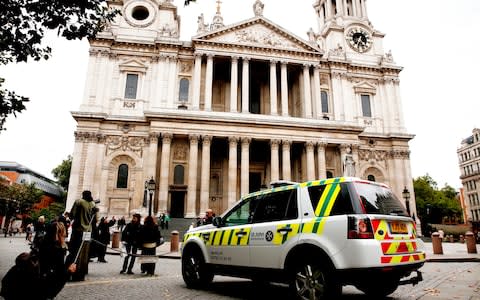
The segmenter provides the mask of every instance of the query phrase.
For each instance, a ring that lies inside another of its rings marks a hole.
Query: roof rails
[[[274,188],[284,186],[298,184],[298,182],[289,181],[285,180],[280,180],[276,181],[272,181],[270,184],[271,188]]]

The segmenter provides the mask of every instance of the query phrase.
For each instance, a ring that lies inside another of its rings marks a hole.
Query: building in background
[[[466,138],[462,141],[460,146],[457,150],[458,160],[459,158],[460,177],[464,192],[464,198],[466,217],[466,221],[480,223],[480,202],[479,198],[480,190],[480,129],[475,128],[470,136]]]
[[[49,204],[63,198],[64,189],[61,187],[52,180],[20,164],[16,162],[0,161],[0,184],[4,185],[21,184],[35,184],[36,188],[44,192],[40,203],[36,205],[39,208],[48,206]],[[0,199],[0,204],[4,209],[0,211],[0,222],[2,229],[5,223],[5,216],[7,215],[8,207],[14,207],[16,199]]]
[[[71,206],[84,190],[91,190],[95,198],[100,200],[100,213],[112,215],[130,215],[138,211],[146,212],[149,205],[148,180],[152,179],[153,213],[169,211],[172,217],[191,218],[203,215],[208,207],[219,214],[248,192],[257,190],[276,180],[303,181],[336,176],[352,176],[387,183],[404,203],[409,203],[412,216],[416,214],[408,143],[414,136],[405,129],[400,94],[399,77],[402,67],[395,64],[391,52],[385,52],[382,43],[384,34],[373,27],[368,18],[366,0],[314,0],[311,16],[317,19],[318,29],[309,29],[306,40],[297,36],[263,16],[263,10],[270,9],[259,0],[244,1],[246,6],[253,6],[252,14],[243,21],[228,25],[224,23],[219,0],[215,16],[209,25],[199,14],[197,33],[189,42],[179,40],[180,16],[171,0],[109,1],[110,6],[123,12],[101,34],[90,40],[89,63],[84,96],[78,111],[72,112],[77,124],[67,207]],[[403,199],[402,192],[410,190],[409,199]]]

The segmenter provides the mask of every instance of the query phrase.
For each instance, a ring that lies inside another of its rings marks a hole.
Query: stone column
[[[228,207],[231,207],[237,200],[237,192],[236,194],[237,186],[237,149],[238,137],[229,137],[229,152],[228,175]]]
[[[291,181],[291,173],[290,152],[290,147],[292,142],[289,140],[283,140],[282,143],[282,172],[283,180]]]
[[[187,218],[191,218],[196,216],[195,206],[196,206],[197,179],[198,145],[199,135],[189,135],[190,145],[189,156],[188,177],[187,200],[186,214],[185,217]]]
[[[168,186],[170,163],[170,156],[171,144],[173,136],[171,133],[163,133],[162,136],[162,146],[160,175],[158,209],[160,211],[166,211],[167,207],[168,195],[169,195]]]
[[[282,61],[281,66],[281,98],[282,116],[287,116],[289,115],[288,106],[288,88],[287,67],[287,63]]]
[[[310,78],[310,74],[309,70],[310,66],[306,64],[305,63],[303,70],[303,79],[304,85],[303,83],[304,91],[304,97],[305,117],[307,118],[311,118],[312,116],[312,102],[311,95]]]
[[[207,111],[211,111],[212,109],[212,93],[213,73],[213,55],[209,54],[208,56],[207,54],[206,76],[205,83],[205,101],[204,110]]]
[[[169,74],[168,79],[169,77],[168,83],[169,81],[168,90],[167,107],[169,108],[173,108],[174,106],[174,101],[175,93],[177,86],[176,81],[177,83],[177,58],[175,57],[170,57],[168,60],[168,69]]]
[[[156,170],[158,146],[158,140],[160,136],[160,133],[157,133],[153,132],[149,134],[149,143],[148,158],[148,162],[145,167],[146,171],[144,174],[144,178],[148,178],[148,179],[152,177],[156,179]],[[157,203],[157,208],[159,208],[159,203]],[[157,197],[157,201],[158,199],[158,195],[156,195]]]
[[[315,100],[314,98],[314,103],[317,115],[315,116],[318,118],[322,118],[323,114],[322,110],[321,95],[321,91],[320,84],[321,86],[320,77],[320,65],[316,65],[314,71],[313,81],[314,87],[313,85],[314,94]]]
[[[280,141],[278,140],[272,140],[270,141],[271,149],[271,181],[278,181],[279,179],[279,147]]]
[[[326,158],[325,154],[327,143],[325,142],[318,142],[317,146],[317,150],[318,160],[317,158],[318,164],[318,178],[321,179],[325,179],[326,177]]]
[[[270,111],[271,115],[276,115],[278,114],[277,109],[277,80],[276,65],[276,61],[272,60],[271,62],[270,60]]]
[[[250,138],[245,137],[241,138],[241,189],[240,196],[242,196],[248,194],[249,190],[249,148],[251,140],[251,138]]]
[[[209,206],[209,200],[210,178],[210,153],[212,137],[207,135],[202,137],[202,159],[201,170],[200,203],[200,213],[204,213]]]
[[[195,110],[199,110],[200,102],[201,77],[202,60],[202,56],[200,54],[196,54],[195,57],[194,69],[193,82],[193,109]]]
[[[306,151],[306,156],[307,162],[306,166],[307,176],[307,180],[310,181],[315,179],[315,169],[314,150],[314,144],[312,141],[308,141],[305,143]]]
[[[248,113],[249,111],[249,58],[243,58],[242,77],[242,113]]]
[[[237,112],[237,100],[238,80],[238,58],[236,57],[232,57],[231,66],[231,82],[230,87],[231,85],[230,96],[230,112]]]

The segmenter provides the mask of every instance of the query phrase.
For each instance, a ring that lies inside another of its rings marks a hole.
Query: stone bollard
[[[433,254],[443,254],[442,241],[441,237],[440,239],[440,234],[437,232],[435,232],[431,235],[432,239]]]
[[[175,230],[171,232],[170,247],[170,251],[173,252],[178,252],[179,250],[179,232]]]
[[[469,231],[465,233],[465,237],[467,248],[467,252],[471,254],[475,254],[477,253],[476,244],[475,238],[473,232]]]
[[[114,231],[112,237],[112,248],[119,248],[120,242],[120,232],[118,231]]]
[[[460,235],[459,238],[460,243],[463,243],[461,244],[465,243],[465,239],[463,235]]]

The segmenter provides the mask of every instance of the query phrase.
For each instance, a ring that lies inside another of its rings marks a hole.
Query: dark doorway
[[[170,193],[172,194],[171,195],[170,216],[173,218],[183,218],[184,216],[184,206],[185,194],[187,194],[183,191],[174,191]]]
[[[261,189],[262,180],[262,176],[260,172],[250,172],[249,175],[249,192],[253,192],[258,191]]]

